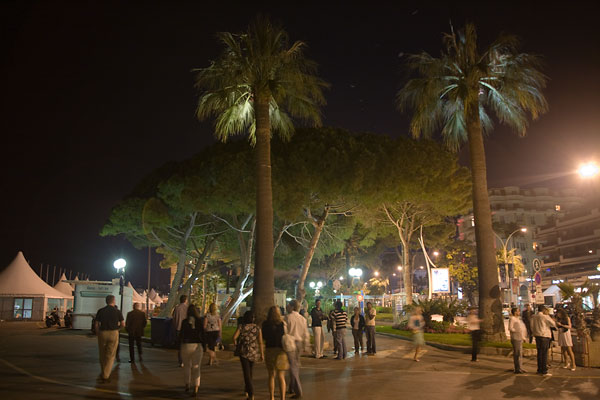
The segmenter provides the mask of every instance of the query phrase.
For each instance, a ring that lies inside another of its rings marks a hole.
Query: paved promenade
[[[378,335],[378,354],[374,356],[351,356],[346,360],[302,358],[301,376],[306,399],[348,400],[389,399],[465,399],[489,400],[496,399],[600,399],[600,369],[579,368],[573,372],[556,367],[551,369],[553,376],[545,378],[535,374],[515,375],[511,372],[513,358],[498,356],[480,356],[481,362],[471,363],[469,355],[426,347],[420,362],[412,361],[412,343]],[[153,399],[179,399],[188,398],[182,390],[182,371],[176,364],[175,350],[145,346],[144,363],[128,364],[128,345],[121,340],[121,358],[124,362],[115,366],[110,384],[99,384],[95,381],[99,372],[96,338],[79,331],[44,329],[33,323],[1,323],[0,328],[0,391],[2,399],[122,399],[136,398]],[[200,399],[243,399],[243,380],[239,361],[228,352],[220,352],[220,365],[211,367],[203,365]],[[265,364],[256,364],[255,372],[256,399],[268,399]],[[525,359],[525,370],[532,372],[536,370],[535,359]],[[346,343],[352,343],[349,336]]]

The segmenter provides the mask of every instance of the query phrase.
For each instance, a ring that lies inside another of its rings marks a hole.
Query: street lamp
[[[578,170],[579,175],[583,178],[592,178],[599,174],[600,170],[599,166],[594,162],[590,162],[580,165],[580,166]]]
[[[379,272],[377,271],[375,271],[374,274],[375,277],[378,277],[379,276]]]
[[[507,237],[506,241],[503,241],[501,237],[495,232],[494,233],[499,240],[503,247],[503,252],[505,268],[505,277],[511,291],[511,303],[512,301],[512,282],[510,282],[508,270],[507,251],[507,247],[509,242],[511,238],[515,233],[520,232],[526,233],[527,229],[525,226],[514,231]],[[514,267],[514,252],[513,254],[513,269]]]
[[[124,274],[126,263],[125,259],[121,258],[119,258],[112,263],[114,267],[120,275],[120,282],[119,280],[120,288],[120,311],[123,312],[123,298],[124,278]]]

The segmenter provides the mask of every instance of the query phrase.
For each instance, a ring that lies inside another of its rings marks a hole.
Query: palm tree
[[[328,85],[316,76],[316,63],[304,57],[305,43],[296,40],[290,47],[287,33],[279,26],[272,24],[267,17],[259,16],[249,24],[246,32],[239,34],[224,32],[217,35],[224,48],[222,54],[206,68],[193,70],[197,72],[195,84],[200,93],[196,116],[201,120],[215,116],[215,136],[223,142],[233,135],[247,134],[255,149],[256,199],[256,214],[257,218],[253,305],[258,318],[265,318],[268,307],[274,303],[273,227],[270,145],[272,130],[284,137],[289,137],[294,131],[292,118],[304,119],[317,127],[321,122],[319,106],[326,104],[321,90]]]
[[[504,331],[501,309],[491,216],[488,194],[483,134],[492,128],[491,110],[500,122],[508,124],[521,135],[525,135],[528,124],[528,113],[534,119],[547,110],[547,104],[542,92],[547,79],[540,71],[539,57],[517,52],[518,40],[513,36],[501,36],[482,52],[478,51],[476,30],[474,24],[468,24],[457,33],[451,26],[451,32],[443,35],[443,51],[438,59],[424,52],[409,57],[408,68],[418,76],[409,80],[398,93],[398,105],[401,110],[408,108],[415,110],[409,127],[414,137],[429,137],[440,128],[444,140],[449,147],[457,149],[462,142],[468,141],[470,158],[473,192],[473,211],[476,224],[476,240],[479,265],[479,297],[480,315],[483,319],[482,327],[490,338],[502,336]]]

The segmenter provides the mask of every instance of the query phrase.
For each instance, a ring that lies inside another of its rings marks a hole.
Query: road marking
[[[28,371],[13,364],[5,360],[0,358],[0,362],[20,373],[42,382],[60,385],[79,389],[90,390],[111,394],[115,394],[128,397],[133,397],[132,393],[121,392],[113,390],[107,389],[98,388],[89,386],[73,384],[52,379],[32,374]]]

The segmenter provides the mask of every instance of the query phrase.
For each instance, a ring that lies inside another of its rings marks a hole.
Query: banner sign
[[[450,291],[449,269],[445,268],[431,268],[432,288],[432,293],[449,293]]]

